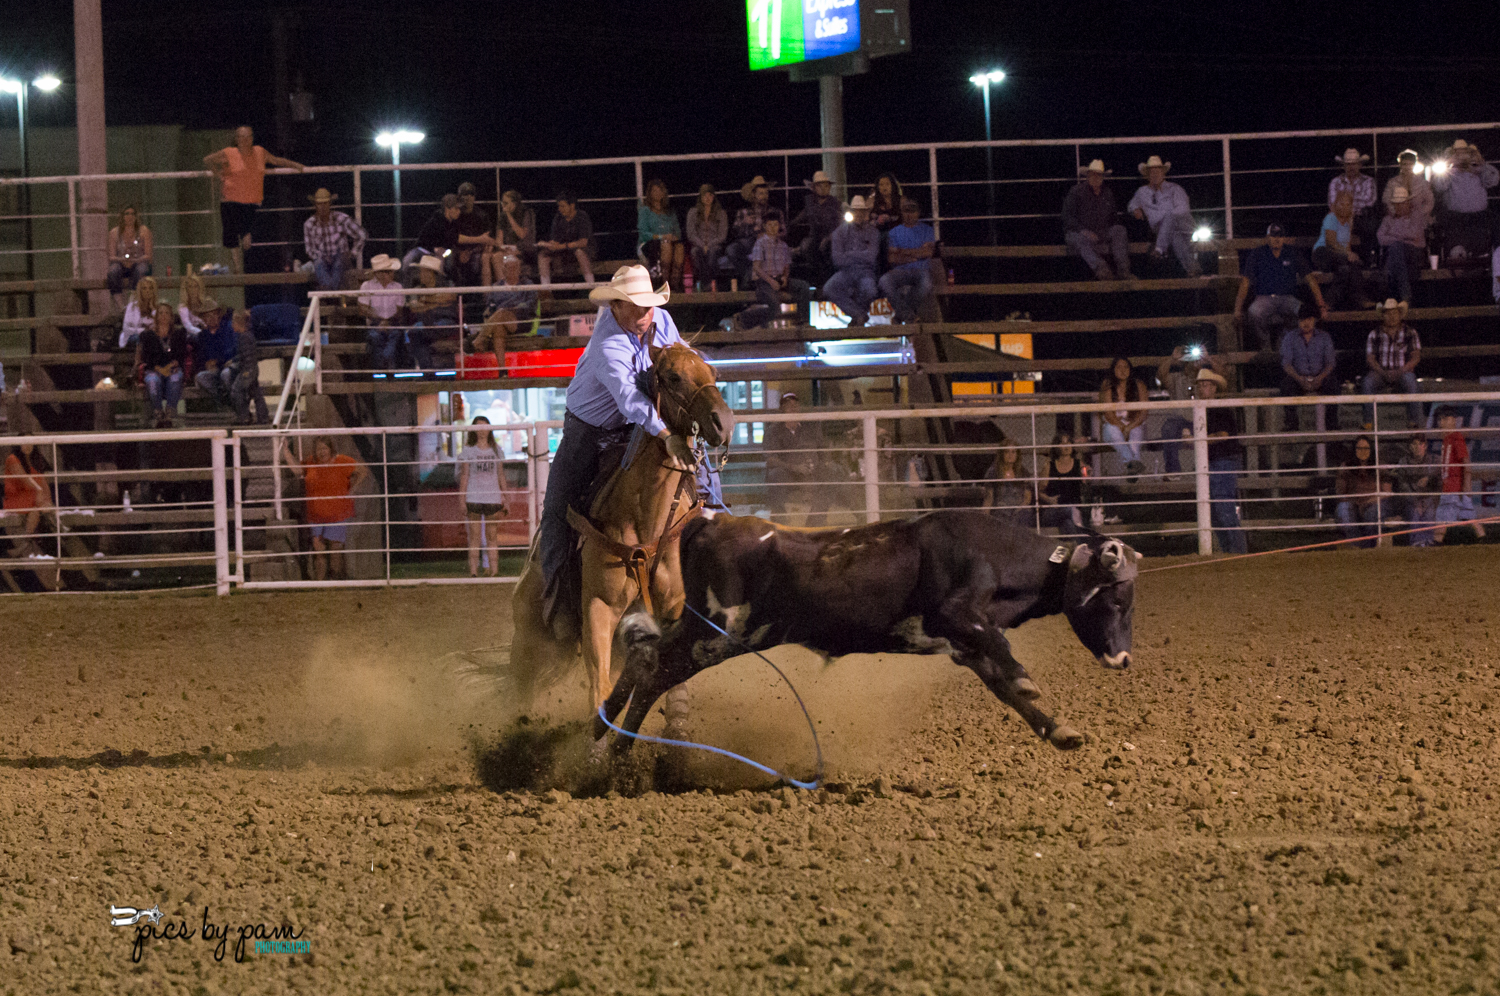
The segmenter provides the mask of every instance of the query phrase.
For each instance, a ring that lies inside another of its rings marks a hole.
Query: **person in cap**
[[[647,182],[645,199],[638,207],[637,223],[638,229],[637,252],[654,274],[676,288],[681,289],[685,256],[679,219],[670,204],[667,183],[658,177]]]
[[[1421,342],[1416,330],[1405,321],[1408,305],[1391,297],[1375,306],[1382,323],[1368,333],[1366,345],[1366,361],[1368,369],[1361,382],[1361,393],[1369,395],[1403,393],[1415,396],[1420,392],[1415,370],[1420,361]],[[1421,401],[1414,400],[1408,403],[1408,418],[1411,429],[1424,425]],[[1365,413],[1365,428],[1375,428],[1376,412],[1374,404],[1368,404]]]
[[[476,189],[473,183],[465,181],[458,186],[457,193],[460,209],[456,224],[458,234],[457,245],[453,267],[458,284],[466,286],[477,286],[484,283],[485,277],[481,271],[485,254],[494,248],[496,241],[492,233],[493,225],[487,212],[476,205]]]
[[[868,322],[870,305],[878,294],[877,272],[881,238],[879,230],[871,220],[868,203],[863,196],[856,195],[849,204],[850,219],[835,229],[830,241],[832,262],[837,269],[824,285],[824,297],[839,307],[850,319],[850,327],[862,327]]]
[[[199,368],[194,378],[196,386],[215,401],[216,407],[229,403],[230,389],[236,371],[232,364],[237,352],[230,311],[220,307],[213,298],[205,298],[200,302],[197,316],[204,329],[197,337],[192,348],[195,363]]]
[[[704,183],[700,186],[695,206],[687,213],[686,234],[695,281],[700,289],[709,286],[719,268],[719,261],[728,236],[729,224],[727,213],[718,202],[713,184]]]
[[[1488,206],[1488,191],[1500,184],[1500,170],[1485,161],[1478,148],[1459,138],[1446,151],[1447,170],[1435,170],[1431,185],[1439,200],[1437,222],[1446,256],[1454,262],[1481,261],[1490,254],[1492,216]]]
[[[1206,413],[1206,431],[1208,438],[1210,516],[1222,553],[1243,555],[1248,551],[1246,534],[1242,528],[1238,508],[1238,474],[1244,468],[1244,447],[1238,438],[1240,434],[1239,413],[1237,409],[1225,407],[1210,407]],[[1227,379],[1221,374],[1206,367],[1199,370],[1195,383],[1195,393],[1200,400],[1213,400],[1228,387]]]
[[[1345,191],[1338,196],[1332,209],[1325,217],[1320,226],[1320,232],[1312,251],[1312,263],[1317,270],[1332,274],[1330,302],[1351,309],[1369,307],[1364,284],[1364,262],[1353,246],[1355,220],[1352,195]]]
[[[431,346],[438,337],[458,325],[457,296],[453,294],[412,295],[406,306],[412,323],[405,335],[408,351],[418,369],[435,369]],[[418,287],[424,289],[453,286],[445,274],[442,260],[433,254],[420,258],[417,268]]]
[[[1270,224],[1266,234],[1266,243],[1251,251],[1245,261],[1234,307],[1235,320],[1243,322],[1247,314],[1262,351],[1270,351],[1280,339],[1281,330],[1296,323],[1301,305],[1296,295],[1298,283],[1304,280],[1322,318],[1326,319],[1328,310],[1317,281],[1307,279],[1312,271],[1305,257],[1294,247],[1287,245],[1285,229],[1279,224]]]
[[[796,243],[794,251],[811,272],[814,282],[821,284],[832,271],[831,240],[833,232],[844,223],[844,212],[840,200],[831,193],[832,186],[831,179],[825,171],[817,170],[807,184],[810,189],[804,200],[802,209],[788,224],[789,242],[792,231],[801,231],[804,225],[808,231]]]
[[[1151,256],[1156,259],[1164,259],[1169,250],[1174,254],[1189,277],[1198,277],[1203,272],[1192,250],[1190,241],[1194,228],[1188,195],[1182,187],[1165,179],[1173,165],[1154,155],[1138,165],[1138,171],[1148,182],[1138,189],[1126,208],[1138,220],[1145,220],[1156,237]]]
[[[1406,188],[1413,213],[1425,219],[1431,216],[1434,206],[1434,197],[1430,183],[1425,177],[1417,151],[1406,149],[1397,155],[1398,174],[1387,181],[1382,194],[1382,201],[1388,209],[1392,203],[1394,190],[1399,187]]]
[[[308,198],[314,205],[314,214],[305,220],[303,229],[305,250],[313,265],[314,287],[321,290],[342,290],[345,276],[350,267],[358,268],[362,262],[362,251],[367,238],[367,232],[347,214],[331,208],[337,196],[325,188],[320,188]]]
[[[550,283],[554,270],[561,276],[579,275],[584,283],[594,283],[593,260],[594,242],[592,221],[587,212],[578,207],[578,197],[569,190],[560,190],[556,196],[557,212],[552,220],[548,240],[537,241],[540,282],[545,285]]]
[[[931,261],[935,253],[936,235],[932,226],[921,220],[920,208],[913,199],[903,198],[901,204],[902,224],[891,228],[886,236],[886,254],[890,268],[879,280],[878,287],[891,303],[894,323],[916,322],[920,310],[933,296]]]
[[[1171,400],[1182,401],[1192,399],[1199,370],[1205,366],[1218,372],[1224,369],[1221,358],[1203,353],[1201,345],[1190,350],[1187,346],[1177,345],[1170,356],[1165,357],[1155,372],[1157,383]],[[1163,455],[1163,474],[1170,481],[1181,473],[1180,450],[1184,438],[1191,439],[1192,419],[1191,409],[1167,412],[1161,424],[1158,439]]]
[[[765,479],[768,486],[766,504],[774,520],[785,521],[788,503],[809,504],[809,510],[804,525],[809,526],[824,521],[831,506],[830,496],[835,490],[829,486],[818,486],[819,473],[820,454],[824,447],[821,422],[779,421],[766,424],[761,448],[765,461]],[[781,393],[778,410],[783,413],[794,414],[800,410],[800,400],[794,391]]]
[[[450,193],[443,196],[437,209],[418,232],[413,248],[406,253],[402,260],[403,267],[413,281],[421,275],[414,268],[420,259],[427,255],[433,255],[442,260],[449,259],[459,243],[459,230],[458,221],[461,211],[458,196]]]
[[[263,199],[265,167],[288,168],[303,172],[305,167],[300,163],[273,155],[255,143],[253,129],[247,125],[241,125],[235,131],[234,144],[205,156],[202,161],[213,171],[221,186],[220,209],[223,247],[230,249],[235,273],[244,273],[244,257],[251,245],[251,232],[255,215]]]
[[[1309,301],[1302,301],[1297,326],[1286,331],[1281,339],[1280,354],[1283,375],[1278,391],[1282,397],[1320,396],[1335,392],[1336,383],[1330,383],[1336,367],[1335,346],[1329,333],[1318,327],[1319,309]],[[1297,407],[1289,406],[1283,409],[1283,425],[1286,432],[1299,429]],[[1318,404],[1315,408],[1316,429],[1324,431],[1324,407]]]
[[[1374,207],[1377,197],[1376,185],[1373,177],[1363,173],[1362,167],[1370,161],[1370,156],[1352,147],[1345,150],[1342,156],[1334,158],[1334,162],[1342,167],[1342,171],[1331,180],[1328,189],[1328,206],[1332,209],[1340,193],[1348,193],[1351,198],[1353,213],[1353,232],[1360,244],[1356,249],[1363,257],[1372,258],[1371,252],[1377,221]]]
[[[744,204],[737,212],[730,230],[730,240],[726,254],[731,267],[741,282],[748,284],[751,276],[751,264],[750,255],[763,232],[764,218],[769,206],[770,189],[765,177],[758,175],[741,187],[740,194]]]
[[[395,294],[365,294],[358,298],[358,310],[367,322],[367,354],[372,370],[389,370],[395,368],[397,348],[403,337],[401,314],[403,307],[403,296]],[[401,267],[400,260],[383,253],[374,256],[370,262],[370,275],[360,286],[360,291],[384,290],[398,287],[396,277]]]
[[[655,288],[644,265],[621,266],[608,285],[593,289],[588,298],[601,307],[594,329],[567,389],[563,437],[550,465],[540,527],[540,558],[548,605],[556,604],[556,584],[569,555],[575,535],[567,520],[567,509],[584,493],[597,473],[601,439],[634,423],[665,441],[668,464],[675,469],[688,469],[695,463],[686,439],[669,431],[640,383],[652,365],[651,350],[684,342],[665,307],[671,292],[665,283]]]
[[[1387,215],[1383,218],[1377,231],[1377,241],[1386,251],[1384,270],[1388,285],[1399,301],[1410,302],[1418,275],[1427,263],[1427,232],[1428,216],[1415,212],[1412,199],[1405,186],[1393,187]]]
[[[1070,190],[1064,200],[1062,214],[1066,245],[1079,254],[1099,280],[1133,279],[1130,265],[1127,233],[1120,221],[1114,194],[1104,182],[1110,172],[1099,158],[1078,170],[1082,178]],[[1113,271],[1100,252],[1107,248],[1114,262]]]

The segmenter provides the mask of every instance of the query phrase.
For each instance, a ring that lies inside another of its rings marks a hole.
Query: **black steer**
[[[1137,553],[1118,540],[1097,536],[1077,544],[1055,541],[976,512],[943,511],[853,529],[808,531],[779,528],[759,518],[721,515],[689,524],[681,539],[683,582],[688,605],[736,637],[727,639],[689,611],[663,636],[648,615],[632,614],[620,624],[628,654],[623,672],[604,708],[611,718],[630,705],[620,726],[634,733],[664,691],[733,656],[786,643],[797,643],[833,657],[856,652],[946,653],[975,672],[997,698],[1014,708],[1039,736],[1066,750],[1081,745],[1082,736],[1037,709],[1038,689],[1013,655],[1002,631],[1034,618],[1064,612],[1082,644],[1106,667],[1128,667],[1130,660]],[[627,751],[631,741],[622,737],[616,748]]]

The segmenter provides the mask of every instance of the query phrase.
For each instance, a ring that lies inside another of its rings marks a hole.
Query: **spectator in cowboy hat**
[[[881,238],[879,230],[870,219],[869,207],[864,197],[856,195],[849,204],[850,219],[836,229],[831,238],[831,259],[837,270],[824,285],[824,297],[850,317],[850,327],[861,327],[867,323],[871,304],[878,294],[877,271]]]
[[[769,185],[763,176],[757,175],[741,187],[740,194],[744,204],[737,213],[730,231],[730,241],[726,254],[732,269],[737,273],[739,280],[748,284],[751,270],[750,255],[763,231],[764,217],[769,208]]]
[[[1361,382],[1361,393],[1369,395],[1400,393],[1416,395],[1420,392],[1415,370],[1420,361],[1421,342],[1416,330],[1406,323],[1407,303],[1389,297],[1385,302],[1374,305],[1382,323],[1367,335],[1366,360],[1368,369]],[[1411,429],[1420,428],[1424,422],[1421,402],[1414,400],[1408,403],[1408,416]],[[1366,406],[1366,429],[1374,429],[1376,420],[1375,405]]]
[[[1412,199],[1405,186],[1395,186],[1392,191],[1388,214],[1383,218],[1377,231],[1377,242],[1386,248],[1385,272],[1387,280],[1397,299],[1403,302],[1410,302],[1417,277],[1428,261],[1426,231],[1428,217],[1414,212]]]
[[[406,341],[410,355],[419,369],[431,369],[435,367],[431,345],[438,335],[458,325],[457,298],[454,294],[412,295],[407,307],[413,326],[406,332]],[[442,261],[435,255],[422,256],[418,264],[419,287],[428,289],[452,285],[444,275]]]
[[[1245,260],[1234,308],[1235,320],[1243,322],[1247,314],[1246,299],[1251,298],[1248,310],[1249,323],[1257,336],[1261,350],[1268,351],[1280,340],[1281,330],[1296,324],[1300,310],[1296,285],[1304,280],[1325,321],[1328,310],[1317,281],[1308,279],[1312,269],[1299,250],[1286,244],[1286,234],[1282,225],[1274,223],[1267,228],[1265,244],[1251,251]]]
[[[810,190],[804,201],[802,209],[788,224],[789,232],[806,226],[807,232],[797,243],[794,251],[811,271],[814,282],[822,284],[832,270],[831,251],[831,240],[833,232],[844,223],[842,203],[831,193],[832,183],[826,172],[819,169],[807,183]]]
[[[338,197],[325,188],[320,188],[309,198],[316,210],[304,223],[304,245],[309,258],[313,264],[314,287],[321,290],[342,290],[345,276],[350,266],[359,267],[367,234],[363,228],[344,212],[332,210],[332,204]]]
[[[1238,508],[1238,473],[1244,468],[1244,448],[1238,437],[1240,433],[1238,410],[1226,407],[1213,407],[1206,411],[1209,467],[1209,487],[1211,522],[1223,553],[1244,554],[1248,550],[1246,535],[1241,526]],[[1226,378],[1214,370],[1204,367],[1199,370],[1195,383],[1195,393],[1200,400],[1212,400],[1229,387]]]
[[[358,309],[367,322],[367,353],[372,369],[388,370],[395,368],[397,349],[403,338],[401,315],[404,297],[394,294],[370,294],[358,297]],[[383,253],[373,257],[370,262],[370,277],[359,286],[361,291],[379,290],[397,287],[396,276],[401,266],[400,260]]]
[[[1359,240],[1360,244],[1356,249],[1363,257],[1370,258],[1377,223],[1374,208],[1376,200],[1376,186],[1373,177],[1362,173],[1362,166],[1370,161],[1370,155],[1360,153],[1357,148],[1347,148],[1341,157],[1335,157],[1333,161],[1343,167],[1343,172],[1333,178],[1330,182],[1328,190],[1328,206],[1333,208],[1340,193],[1348,193],[1352,199],[1353,215],[1353,233]]]
[[[1478,148],[1459,138],[1446,151],[1447,169],[1442,171],[1434,170],[1432,187],[1440,199],[1438,222],[1446,255],[1455,262],[1480,261],[1489,254],[1491,246],[1491,214],[1488,208],[1488,190],[1500,184],[1500,170],[1485,161]]]
[[[200,309],[197,316],[205,328],[192,344],[194,362],[198,369],[194,379],[196,385],[214,400],[217,408],[230,401],[230,388],[236,372],[232,364],[237,351],[230,313],[220,307],[213,298],[205,298],[200,303]]]
[[[1079,254],[1099,280],[1134,279],[1130,266],[1127,232],[1119,220],[1119,213],[1113,192],[1105,185],[1105,177],[1111,173],[1100,159],[1094,159],[1086,166],[1079,168],[1078,173],[1081,178],[1067,194],[1062,211],[1066,245]],[[1107,246],[1115,264],[1113,271],[1098,251]]]
[[[548,240],[537,241],[540,283],[549,285],[554,269],[561,275],[573,275],[574,267],[584,283],[594,283],[594,275],[592,265],[594,249],[593,227],[589,214],[578,206],[577,196],[568,190],[562,190],[556,195],[557,212],[552,221]]]
[[[1137,190],[1126,208],[1138,220],[1145,220],[1156,237],[1151,256],[1162,260],[1170,249],[1190,278],[1201,275],[1201,267],[1191,249],[1190,241],[1194,226],[1187,193],[1182,187],[1164,179],[1173,166],[1155,154],[1138,165],[1138,172],[1149,181]]]
[[[1423,219],[1424,225],[1431,215],[1434,207],[1434,198],[1431,186],[1420,168],[1419,154],[1411,148],[1399,152],[1397,162],[1400,171],[1386,183],[1382,196],[1384,204],[1389,208],[1392,203],[1394,190],[1400,187],[1406,189],[1410,199],[1412,213]]]
[[[699,187],[697,203],[687,214],[686,237],[690,250],[693,274],[700,289],[708,286],[719,269],[719,260],[728,236],[729,223],[727,214],[717,201],[715,188],[706,182]]]

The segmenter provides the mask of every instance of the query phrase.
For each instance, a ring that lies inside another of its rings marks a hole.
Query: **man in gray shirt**
[[[864,197],[857,195],[849,202],[853,221],[846,221],[835,230],[831,238],[831,257],[837,271],[825,284],[825,297],[850,316],[850,327],[862,327],[867,323],[870,304],[878,294],[876,272],[880,241],[880,233],[877,226],[870,222],[870,212]]]

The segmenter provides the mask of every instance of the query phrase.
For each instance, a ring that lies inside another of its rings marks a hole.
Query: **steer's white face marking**
[[[706,593],[706,603],[709,611],[708,615],[712,619],[722,616],[723,620],[720,624],[726,631],[735,636],[742,637],[751,607],[748,603],[726,608],[721,604],[714,591],[710,587]]]
[[[1114,654],[1104,654],[1100,656],[1101,662],[1111,667],[1117,667],[1128,666],[1130,655],[1128,651],[1121,651]]]

